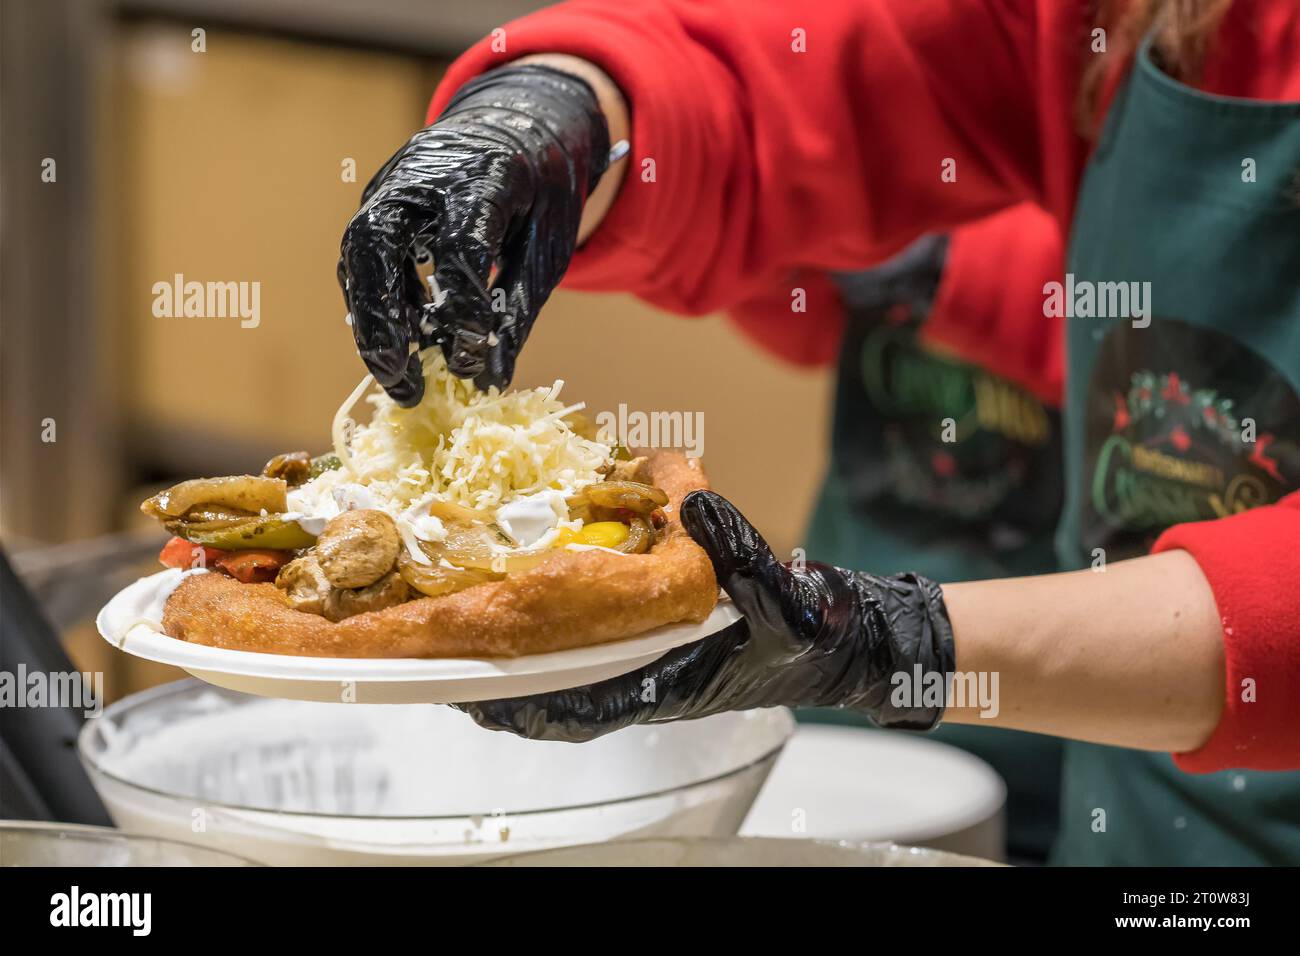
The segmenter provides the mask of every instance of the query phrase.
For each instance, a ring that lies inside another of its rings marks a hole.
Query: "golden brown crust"
[[[703,622],[717,602],[717,585],[707,554],[688,536],[676,517],[682,500],[689,491],[709,487],[698,459],[688,459],[675,451],[649,452],[651,479],[670,496],[666,530],[648,553],[637,555],[560,551],[539,567],[443,597],[418,599],[378,612],[361,614],[336,623],[289,607],[281,591],[271,584],[242,584],[220,573],[187,577],[167,601],[163,621],[164,632],[181,640],[230,649],[294,655],[367,658],[510,657],[581,647],[624,639],[672,622]]]

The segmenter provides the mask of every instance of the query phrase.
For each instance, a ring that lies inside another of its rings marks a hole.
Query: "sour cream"
[[[284,519],[294,521],[309,534],[320,535],[329,521],[346,511],[356,509],[373,509],[383,511],[393,519],[408,555],[418,564],[433,564],[420,547],[421,542],[437,543],[447,540],[446,524],[429,510],[438,497],[430,491],[403,506],[380,502],[366,486],[353,482],[334,483],[332,477],[323,477],[288,490],[286,497],[287,511]],[[493,514],[497,525],[516,543],[516,547],[505,547],[493,541],[494,551],[505,555],[516,549],[549,548],[563,528],[581,529],[581,521],[570,521],[566,501],[569,492],[564,489],[548,489],[529,495],[521,496],[499,507]]]
[[[444,541],[447,536],[447,530],[441,519],[430,513],[430,507],[434,500],[433,494],[429,494],[411,504],[396,517],[399,526],[405,523],[415,537],[423,541],[436,542]]]
[[[313,481],[289,490],[286,495],[287,511],[285,518],[296,522],[308,534],[319,535],[330,520],[347,510],[376,508],[374,499],[368,489],[358,483],[344,483],[331,488],[323,488]]]
[[[550,535],[552,540],[559,525],[569,519],[565,493],[561,490],[547,489],[532,495],[520,497],[499,507],[495,514],[496,524],[522,548],[529,548],[543,544],[543,539]]]
[[[420,547],[420,541],[433,542],[440,542],[446,539],[447,535],[446,527],[437,516],[430,514],[430,505],[435,498],[430,494],[417,500],[397,515],[392,516],[400,536],[410,558],[419,564],[428,565],[433,564]]]
[[[97,623],[102,633],[118,644],[124,640],[128,632],[138,624],[145,624],[160,630],[166,601],[186,577],[207,572],[205,568],[182,569],[170,568],[142,578],[115,595],[101,611]]]

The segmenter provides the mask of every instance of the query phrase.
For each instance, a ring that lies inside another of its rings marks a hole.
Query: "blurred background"
[[[108,700],[180,673],[116,653],[93,632],[92,616],[113,591],[157,567],[152,558],[165,535],[137,512],[138,503],[157,487],[190,476],[254,472],[277,451],[325,449],[333,411],[362,376],[335,276],[339,238],[370,176],[419,126],[441,70],[460,50],[495,27],[542,4],[511,0],[42,0],[3,0],[0,11],[0,86],[4,127],[0,145],[0,539],[58,628],[78,668],[105,672]],[[565,381],[565,398],[601,409],[704,412],[704,461],[715,486],[741,505],[783,556],[796,548],[824,467],[830,374],[797,369],[763,354],[719,316],[686,320],[657,312],[629,297],[560,292],[548,304],[519,365],[517,386]],[[237,318],[155,317],[155,282],[260,282],[260,323],[246,329]]]

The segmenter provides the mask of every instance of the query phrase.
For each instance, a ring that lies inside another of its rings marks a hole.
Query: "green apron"
[[[913,569],[942,582],[1041,573],[1057,569],[1051,536],[1060,515],[1062,490],[1059,416],[1026,392],[981,369],[928,349],[918,338],[941,273],[943,241],[930,237],[869,274],[838,277],[847,317],[838,370],[831,464],[813,519],[808,548],[809,558],[881,574]],[[929,736],[965,748],[991,763],[1008,782],[1008,851],[1015,858],[1045,860],[1056,833],[1061,745],[1050,738],[990,728],[945,725]],[[837,711],[804,711],[802,720],[866,725],[862,719]]]
[[[1067,260],[1066,299],[1070,299],[1065,443],[1066,501],[1056,542],[1063,567],[1085,567],[1100,555],[1108,562],[1145,553],[1158,533],[1174,523],[1213,518],[1272,501],[1300,486],[1300,118],[1300,103],[1264,103],[1207,95],[1178,83],[1157,68],[1145,47],[1115,100],[1081,188]],[[1168,755],[1070,743],[1066,748],[1060,839],[1053,858],[1065,864],[1300,864],[1300,774],[1227,771],[1203,776],[1180,773]],[[1150,321],[1114,316],[1124,309],[1116,287],[1101,283],[1149,282]]]

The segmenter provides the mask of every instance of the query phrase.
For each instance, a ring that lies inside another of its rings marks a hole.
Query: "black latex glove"
[[[338,270],[360,355],[381,386],[402,406],[413,406],[424,393],[421,365],[411,348],[440,344],[452,372],[484,388],[509,384],[517,355],[541,307],[566,270],[575,247],[583,204],[607,167],[610,146],[607,126],[591,87],[574,76],[542,66],[516,64],[485,73],[463,86],[436,122],[415,135],[379,171],[364,190],[362,205],[344,233]],[[431,255],[442,302],[434,302],[414,266]]]
[[[892,704],[892,675],[902,672],[913,686],[917,663],[923,674],[953,672],[953,639],[940,587],[915,573],[884,578],[814,563],[796,571],[778,562],[759,533],[727,500],[709,491],[688,494],[680,510],[684,526],[709,555],[719,582],[745,618],[722,632],[673,651],[639,671],[585,687],[523,698],[458,705],[483,726],[537,739],[585,741],[632,724],[701,717],[724,711],[781,705],[844,707],[863,713],[883,727],[925,730],[938,724],[944,708]]]

